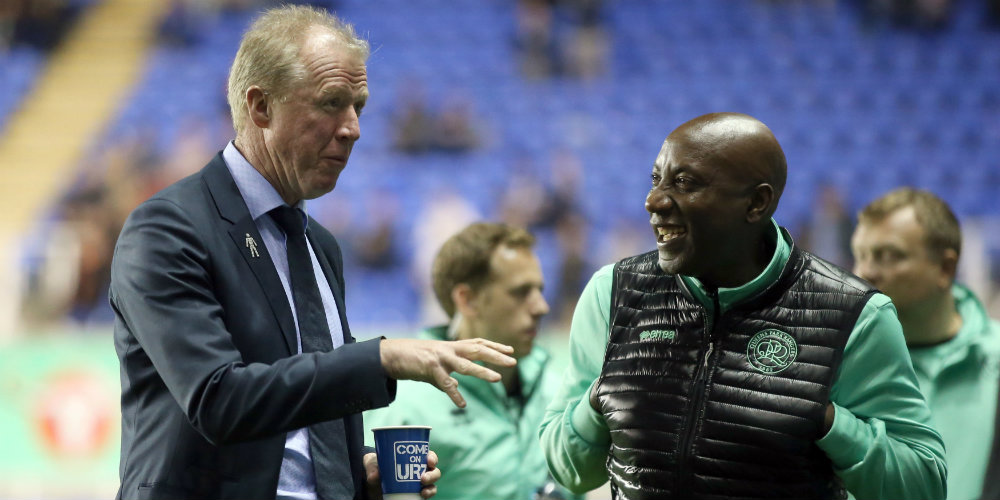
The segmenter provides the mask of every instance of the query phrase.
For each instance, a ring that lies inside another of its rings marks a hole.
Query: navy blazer
[[[296,332],[291,309],[271,259],[243,199],[220,153],[203,170],[164,189],[130,213],[117,242],[112,264],[110,298],[115,315],[114,342],[120,364],[122,429],[119,498],[248,499],[275,498],[286,433],[325,420],[344,418],[346,430],[357,499],[366,498],[363,463],[362,411],[387,405],[394,398],[395,382],[387,377],[381,364],[378,339],[355,344],[346,321],[341,253],[335,238],[318,223],[311,219],[307,235],[331,287],[339,310],[346,344],[332,352],[296,354]],[[257,256],[247,245],[248,236],[256,242]]]

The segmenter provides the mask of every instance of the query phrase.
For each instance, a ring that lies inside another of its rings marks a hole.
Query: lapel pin
[[[246,245],[249,250],[252,257],[256,258],[260,256],[259,252],[257,248],[257,245],[253,237],[248,233],[246,233]]]

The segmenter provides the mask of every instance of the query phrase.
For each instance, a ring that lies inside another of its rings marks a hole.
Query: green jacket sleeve
[[[582,493],[602,485],[608,478],[605,464],[610,444],[610,434],[602,416],[592,409],[589,403],[590,388],[596,381],[601,371],[608,338],[611,285],[613,265],[608,265],[597,271],[585,288],[575,309],[570,332],[570,361],[558,391],[547,409],[540,428],[541,445],[551,474],[562,485],[574,493]]]
[[[848,491],[857,499],[945,499],[947,470],[944,459],[944,445],[938,432],[930,425],[931,417],[929,408],[920,391],[894,307],[885,295],[877,294],[866,304],[847,343],[838,375],[831,389],[831,399],[836,411],[832,429],[816,443],[829,457]]]

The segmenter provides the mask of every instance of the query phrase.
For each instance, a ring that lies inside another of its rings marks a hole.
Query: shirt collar
[[[769,263],[759,275],[747,283],[738,287],[718,289],[718,296],[720,307],[720,313],[724,312],[736,304],[756,294],[778,279],[791,253],[791,236],[779,227],[776,221],[772,217],[771,221],[776,241],[775,250]],[[697,299],[707,305],[712,303],[703,284],[696,278],[682,275],[681,277]]]
[[[223,151],[223,158],[228,167],[253,219],[257,219],[271,210],[286,204],[280,195],[267,179],[254,167],[249,162],[235,146],[234,141],[230,141]],[[305,214],[307,210],[303,199],[294,206]],[[308,217],[304,218],[308,225]]]

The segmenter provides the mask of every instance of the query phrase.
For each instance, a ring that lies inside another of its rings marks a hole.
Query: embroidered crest
[[[768,329],[756,333],[749,342],[747,348],[747,360],[754,369],[766,374],[778,373],[786,368],[796,359],[798,352],[798,347],[794,338],[786,332],[774,329]]]

